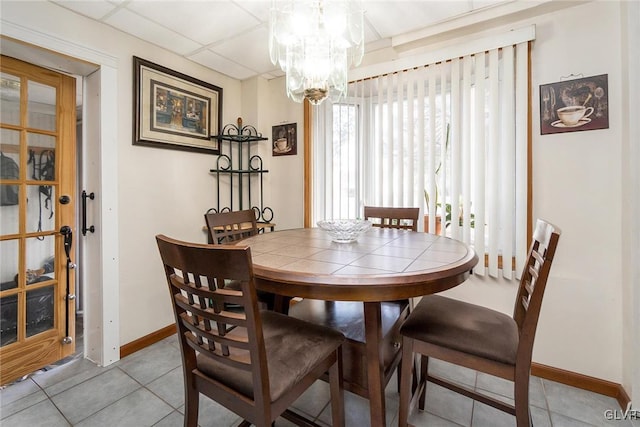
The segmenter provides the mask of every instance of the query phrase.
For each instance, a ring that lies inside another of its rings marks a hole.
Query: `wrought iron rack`
[[[254,210],[258,222],[269,223],[273,222],[273,210],[269,207],[264,205],[263,176],[268,170],[263,169],[263,159],[258,155],[251,155],[251,144],[268,139],[258,132],[253,126],[243,125],[242,118],[237,118],[237,124],[230,123],[224,126],[221,134],[213,136],[210,139],[217,139],[220,153],[217,159],[215,168],[209,171],[216,177],[217,185],[217,207],[208,209],[208,212],[221,212],[246,209],[250,208]],[[229,175],[229,202],[226,206],[221,200],[220,189],[222,175]],[[259,205],[252,204],[255,197],[255,186],[252,190],[252,181],[258,181],[258,187]],[[244,203],[248,201],[248,206]]]

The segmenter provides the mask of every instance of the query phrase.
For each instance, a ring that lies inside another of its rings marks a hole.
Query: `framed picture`
[[[218,134],[222,108],[222,88],[177,72],[134,56],[133,60],[134,72],[134,92],[133,96],[134,126],[133,144],[163,148],[219,154],[218,140],[209,138]]]
[[[272,127],[272,152],[273,156],[293,155],[297,154],[297,123],[292,123],[290,124],[277,125]]]
[[[548,84],[540,85],[540,112],[541,134],[549,134],[609,128],[608,95],[608,74],[568,80]]]

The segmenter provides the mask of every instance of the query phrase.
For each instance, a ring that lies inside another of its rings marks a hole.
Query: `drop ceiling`
[[[281,76],[282,72],[270,62],[268,51],[268,22],[271,0],[154,1],[144,0],[109,1],[105,0],[80,1],[52,0],[53,3],[173,52],[187,59],[239,80],[260,76],[269,79]],[[535,7],[550,0],[527,1],[523,0],[441,0],[437,1],[419,0],[364,0],[366,53],[370,53],[381,49],[392,50],[402,43],[408,43],[433,34],[456,20],[469,22],[475,16],[482,21],[506,13],[500,10],[512,11]]]

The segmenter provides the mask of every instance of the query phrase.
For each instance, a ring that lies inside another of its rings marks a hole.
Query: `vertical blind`
[[[528,43],[523,42],[349,83],[349,98],[337,105],[327,102],[318,108],[314,123],[313,180],[313,221],[328,218],[355,218],[361,216],[363,205],[402,207],[420,207],[428,219],[429,230],[436,230],[436,221],[441,223],[440,233],[473,245],[480,257],[485,254],[487,261],[483,269],[481,264],[474,270],[475,274],[514,278],[513,259],[516,273],[521,271],[526,257],[527,203]]]

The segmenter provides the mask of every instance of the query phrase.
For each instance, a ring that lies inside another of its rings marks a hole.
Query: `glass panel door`
[[[0,304],[0,383],[5,384],[73,353],[75,344],[69,338],[74,336],[74,271],[68,268],[73,266],[65,250],[65,241],[70,245],[75,219],[75,79],[4,56],[0,64],[1,77],[0,92],[0,150],[2,154],[0,190]]]

